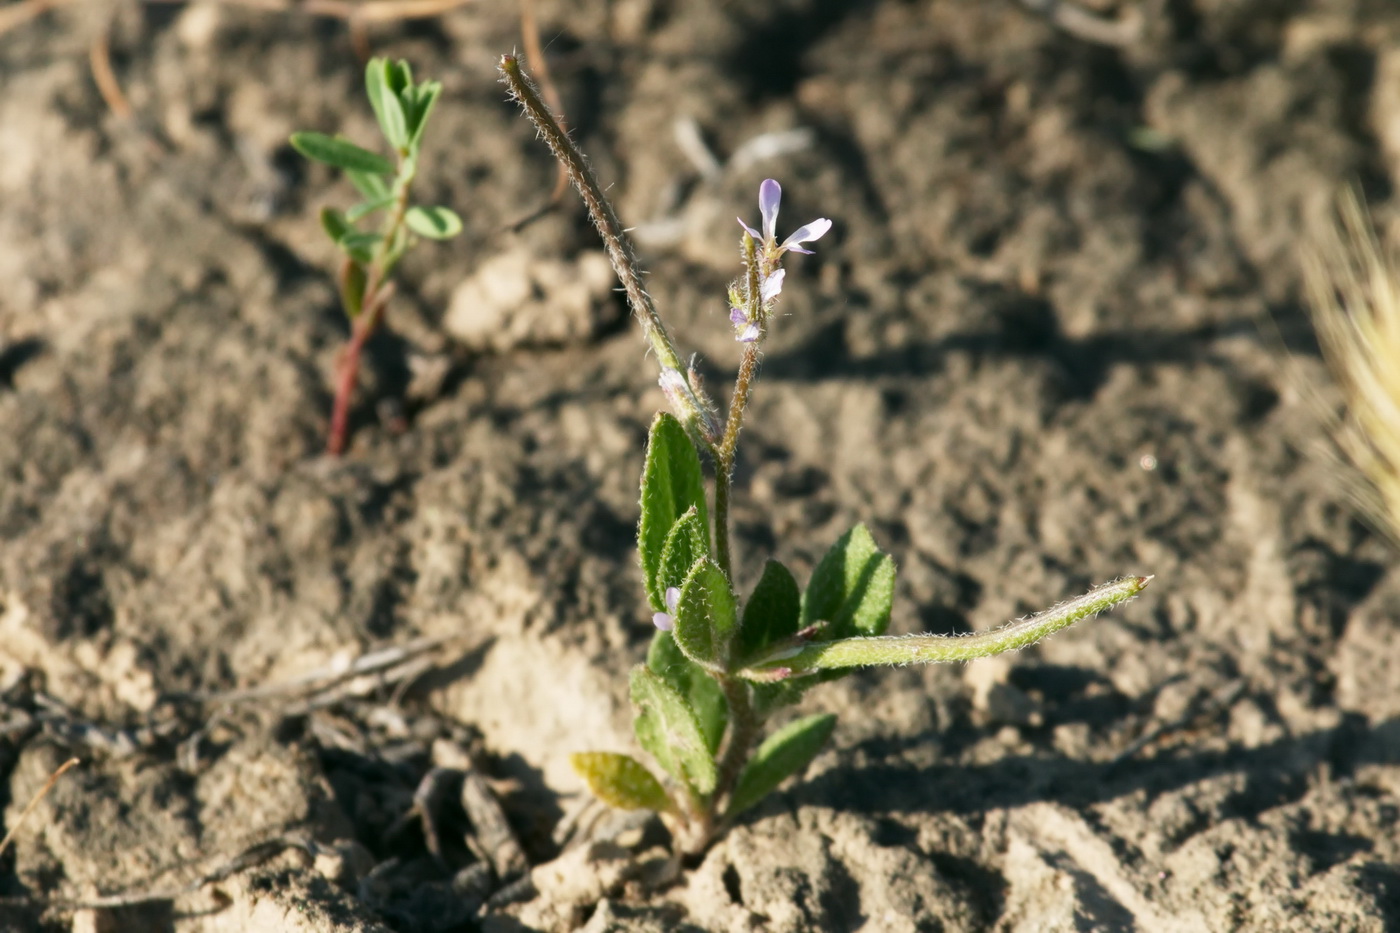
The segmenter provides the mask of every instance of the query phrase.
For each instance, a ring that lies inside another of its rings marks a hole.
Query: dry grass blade
[[[55,770],[49,777],[42,788],[32,797],[19,816],[14,825],[0,842],[0,856],[5,852],[15,835],[25,822],[39,802],[48,794],[61,776],[68,770],[79,763],[79,759],[75,757],[66,761]]]
[[[1339,448],[1365,480],[1351,491],[1367,519],[1400,545],[1400,264],[1394,251],[1383,249],[1358,194],[1349,190],[1340,200],[1336,223],[1316,238],[1304,257],[1303,269],[1312,316],[1324,356],[1342,390],[1346,411],[1332,422],[1332,432]]]

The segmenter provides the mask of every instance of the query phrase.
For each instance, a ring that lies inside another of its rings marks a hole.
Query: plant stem
[[[767,334],[767,321],[763,319],[756,249],[753,239],[746,234],[743,239],[747,276],[746,281],[747,319],[759,323],[759,335],[747,345],[739,367],[723,437],[714,450],[716,470],[715,510],[716,555],[718,564],[728,578],[733,581],[729,520],[733,468],[739,435],[757,371],[760,347]]]
[[[745,674],[757,674],[782,668],[794,675],[818,671],[882,665],[901,665],[974,660],[1026,647],[1068,626],[1130,600],[1143,590],[1153,577],[1128,577],[1099,586],[1089,592],[1030,617],[992,631],[963,636],[930,635],[858,637],[788,648],[748,665]]]
[[[615,272],[622,284],[630,306],[662,366],[684,372],[685,368],[643,282],[635,252],[610,202],[605,198],[587,161],[540,98],[515,55],[504,55],[498,65],[504,82],[562,166],[581,195],[590,216],[601,237]]]
[[[399,174],[395,181],[395,200],[382,228],[382,237],[370,262],[359,313],[351,318],[351,335],[337,367],[336,390],[326,448],[329,455],[338,456],[342,454],[348,439],[350,408],[364,346],[382,324],[385,310],[394,288],[385,280],[401,252],[399,241],[409,206],[409,189],[416,172],[416,159],[405,153],[400,153]]]

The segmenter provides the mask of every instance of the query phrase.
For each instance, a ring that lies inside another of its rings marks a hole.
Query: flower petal
[[[736,325],[747,323],[747,313],[742,309],[738,307],[731,307],[729,316],[732,323]]]
[[[761,233],[743,221],[742,218],[736,218],[740,224],[756,242],[763,243],[763,237]]]
[[[760,327],[756,324],[749,324],[743,331],[736,336],[736,340],[743,343],[748,343],[757,340],[760,334]]]
[[[656,628],[661,631],[671,631],[674,626],[674,619],[670,614],[662,612],[656,612],[653,616],[653,623]]]
[[[763,181],[761,185],[759,194],[760,208],[763,224],[764,242],[769,243],[774,242],[776,235],[776,223],[781,197],[781,185],[775,180],[770,178]]]
[[[785,270],[780,268],[769,275],[763,282],[760,289],[760,298],[765,304],[778,296],[782,289],[785,276]]]
[[[784,240],[779,249],[789,250],[795,248],[797,244],[816,241],[826,234],[831,228],[833,224],[829,218],[820,218],[797,229]],[[795,250],[800,252],[809,253],[810,251],[802,250]]]
[[[680,589],[676,587],[669,587],[665,590],[664,597],[665,603],[669,612],[673,613],[676,611],[681,593]]]

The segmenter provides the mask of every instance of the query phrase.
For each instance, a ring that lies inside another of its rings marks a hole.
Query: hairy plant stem
[[[384,313],[394,289],[387,277],[402,250],[399,244],[409,206],[409,188],[416,172],[416,164],[408,164],[407,153],[400,153],[400,173],[395,182],[395,200],[382,228],[382,237],[371,259],[362,296],[360,312],[351,317],[351,335],[337,366],[336,390],[326,448],[329,455],[338,456],[342,454],[348,439],[350,409],[364,347],[383,322]]]
[[[767,323],[762,316],[756,244],[746,233],[743,240],[747,273],[746,292],[748,320],[757,322],[760,329],[757,338],[746,345],[737,376],[723,436],[714,451],[716,471],[715,510],[716,559],[731,584],[733,579],[729,529],[729,516],[733,468],[739,435],[757,371],[760,346],[767,335]]]
[[[747,234],[743,238],[746,269],[747,320],[758,322],[759,334],[745,346],[736,380],[723,436],[716,448],[715,530],[717,562],[732,586],[733,575],[729,528],[729,515],[734,462],[739,436],[757,372],[761,345],[767,334],[767,323],[763,315],[758,260],[755,241]],[[718,678],[729,709],[730,726],[727,744],[720,762],[715,793],[712,797],[708,824],[705,828],[706,841],[723,826],[723,821],[715,823],[716,805],[727,805],[759,733],[762,719],[753,705],[748,685],[731,670]]]
[[[762,679],[765,672],[781,670],[789,677],[818,671],[885,665],[920,664],[975,660],[1026,647],[1062,629],[1132,599],[1145,588],[1153,577],[1125,577],[1096,587],[1087,593],[1032,616],[991,631],[962,636],[928,635],[856,637],[785,648],[746,665],[741,675]]]
[[[515,55],[504,55],[498,65],[504,82],[559,162],[564,167],[583,200],[590,216],[601,237],[615,272],[622,284],[630,306],[661,365],[682,372],[686,370],[644,284],[635,252],[611,204],[604,196],[588,163],[538,93]]]

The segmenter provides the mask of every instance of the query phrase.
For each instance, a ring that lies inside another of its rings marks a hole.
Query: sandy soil
[[[983,629],[1127,572],[1157,575],[1137,603],[999,664],[868,673],[812,693],[804,709],[842,711],[833,747],[678,878],[653,824],[590,819],[565,755],[584,747],[631,749],[623,679],[649,637],[632,536],[645,426],[662,401],[641,342],[599,268],[597,241],[574,203],[514,234],[504,228],[549,195],[554,166],[495,82],[494,57],[521,44],[512,4],[472,4],[438,19],[372,30],[371,46],[445,82],[421,190],[465,217],[465,236],[407,260],[388,335],[372,347],[346,458],[321,457],[335,357],[344,336],[315,209],[350,197],[328,172],[303,166],[284,141],[294,128],[374,138],[351,43],[340,22],[224,5],[66,6],[0,38],[0,800],[7,829],[58,763],[79,756],[0,862],[0,926],[12,930],[1400,930],[1400,581],[1394,553],[1349,510],[1338,476],[1312,454],[1324,438],[1282,352],[1313,380],[1325,380],[1301,305],[1297,249],[1343,183],[1360,182],[1387,227],[1400,171],[1400,10],[1384,0],[1146,0],[1093,7],[1142,19],[1141,36],[1119,48],[1092,44],[1007,0],[557,3],[538,9],[555,76],[578,134],[638,237],[662,313],[720,387],[737,359],[722,292],[736,268],[736,212],[752,218],[762,177],[785,183],[784,221],[836,220],[817,256],[794,264],[745,440],[737,528],[747,587],[770,552],[805,573],[839,532],[864,519],[900,566],[893,631]],[[115,69],[136,116],[114,118],[88,76],[87,46],[110,12]],[[674,140],[677,120],[692,120],[726,169],[704,175]],[[752,159],[762,138],[803,142],[794,151]],[[125,894],[142,903],[97,909],[74,906]],[[387,647],[401,663],[375,669],[363,656]]]

